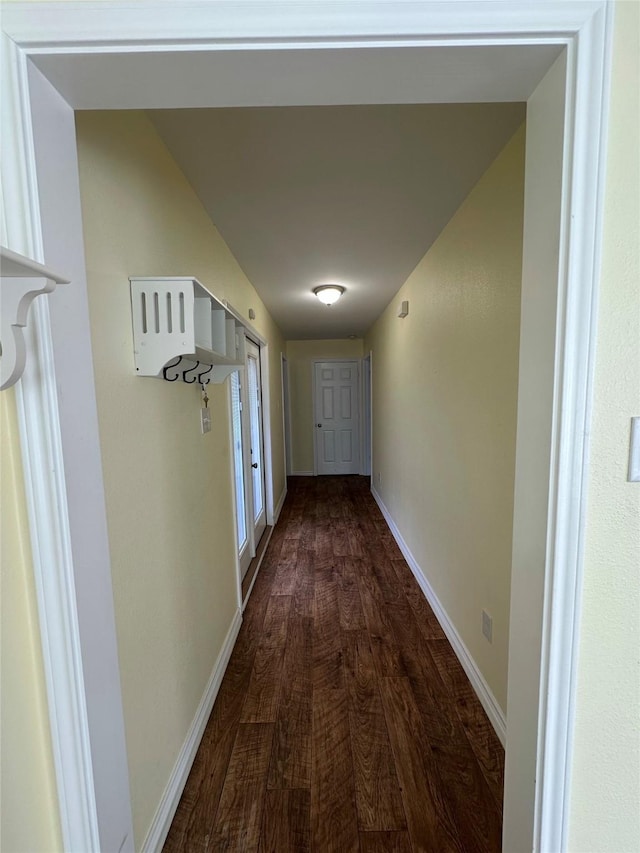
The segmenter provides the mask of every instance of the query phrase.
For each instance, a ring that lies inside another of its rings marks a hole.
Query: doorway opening
[[[525,840],[520,846],[560,850],[565,825],[573,692],[565,669],[574,667],[577,592],[580,584],[585,468],[593,342],[592,320],[600,227],[603,128],[606,111],[607,17],[601,5],[555,4],[553,9],[514,2],[515,17],[489,25],[479,12],[462,24],[459,13],[433,21],[419,9],[359,27],[328,15],[326,29],[315,30],[307,17],[297,23],[298,42],[284,45],[278,5],[266,31],[264,21],[233,21],[234,46],[218,35],[220,27],[189,21],[191,35],[175,40],[184,13],[168,7],[139,53],[131,42],[133,9],[113,23],[109,52],[104,52],[104,28],[79,30],[63,9],[55,38],[40,25],[18,20],[27,12],[17,9],[11,68],[16,68],[12,108],[22,118],[5,123],[16,136],[9,149],[28,153],[9,157],[8,170],[20,159],[14,174],[27,177],[7,204],[7,221],[19,224],[9,244],[32,256],[43,254],[43,243],[51,247],[56,265],[83,281],[82,236],[70,193],[35,198],[36,166],[31,143],[19,138],[30,133],[29,115],[34,117],[36,146],[48,135],[46,123],[59,127],[60,156],[44,157],[37,177],[73,168],[73,108],[125,106],[132,97],[138,106],[180,106],[187,95],[204,107],[222,96],[209,86],[197,88],[193,80],[231,81],[236,90],[223,93],[227,103],[242,104],[250,97],[238,89],[251,77],[265,87],[264,75],[202,74],[202,63],[209,60],[203,39],[209,37],[213,59],[250,63],[259,58],[286,62],[287,58],[332,49],[355,65],[343,64],[337,87],[321,92],[320,76],[287,75],[305,94],[288,92],[288,97],[318,102],[357,97],[346,83],[362,78],[372,90],[370,74],[349,76],[359,59],[378,52],[392,62],[403,51],[414,56],[424,48],[426,66],[444,56],[444,73],[413,74],[422,86],[439,88],[438,97],[446,99],[462,77],[449,73],[456,50],[474,84],[475,98],[488,96],[480,78],[470,71],[471,57],[499,49],[517,56],[519,72],[532,52],[559,45],[569,45],[567,124],[562,134],[565,155],[559,228],[562,263],[549,285],[558,295],[557,356],[543,384],[550,392],[551,442],[544,473],[550,480],[539,493],[550,527],[543,540],[548,545],[540,563],[549,595],[529,618],[538,622],[542,639],[539,672],[530,672],[532,707],[540,708],[540,719],[509,722],[509,749],[531,782],[504,807],[515,818],[514,835]],[[39,465],[43,482],[35,484],[31,527],[49,530],[46,514],[68,520],[66,549],[42,548],[52,573],[71,572],[83,584],[77,552],[94,529],[104,527],[104,509],[99,500],[80,506],[80,480],[86,477],[86,456],[99,460],[99,446],[95,429],[74,444],[75,424],[95,421],[81,416],[96,403],[89,370],[78,379],[78,365],[92,365],[86,335],[87,311],[81,287],[68,297],[72,311],[36,311],[35,352],[42,341],[42,364],[34,357],[35,368],[22,383],[24,459],[52,455],[42,436],[50,438],[63,465]],[[100,702],[104,711],[104,689],[80,678],[64,689],[71,697],[80,683],[78,712],[91,739],[93,760],[82,763],[98,800],[77,794],[78,814],[89,818],[117,848],[128,837],[126,784],[112,783],[117,774],[126,779],[126,763],[116,766],[110,755],[122,756],[123,735],[110,724],[121,702],[117,689],[108,698],[110,714],[93,714]],[[69,614],[85,608],[77,626],[60,606],[60,620],[82,651],[85,672],[117,671],[112,645],[91,642],[85,627],[113,623],[109,597],[77,599],[70,594],[64,600]],[[58,90],[35,98],[26,81],[29,52],[36,53],[42,73],[54,80]],[[105,537],[91,536],[91,582],[96,589],[95,574],[108,579],[108,554]],[[199,63],[196,75],[175,76],[169,55],[179,49],[185,66],[191,55],[186,48],[195,43]],[[119,801],[118,820],[106,821],[115,811],[98,796],[102,790],[125,792]],[[104,94],[130,59],[126,93]],[[103,70],[99,77],[79,71],[77,63],[95,63],[97,52]],[[536,532],[526,544],[531,553],[539,551],[540,538]],[[60,60],[72,74],[69,83],[56,65]],[[502,74],[500,78],[514,85],[523,77]],[[528,100],[533,91],[520,83],[522,96]],[[530,200],[539,208],[543,200],[534,191]],[[111,47],[124,45],[124,59]],[[163,86],[163,72],[175,85]],[[571,207],[572,198],[581,198],[580,207]],[[399,96],[386,88],[388,101]],[[70,239],[57,239],[64,228]],[[256,51],[256,33],[263,35]]]
[[[249,337],[244,336],[245,368],[233,373],[230,380],[232,444],[235,497],[235,515],[241,604],[244,607],[254,581],[272,529],[267,524],[267,510],[265,472],[265,447],[263,409],[263,387],[261,347]]]

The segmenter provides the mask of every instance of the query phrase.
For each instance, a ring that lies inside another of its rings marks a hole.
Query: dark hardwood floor
[[[242,628],[164,848],[165,852],[216,853],[223,851],[371,853],[417,851],[470,853],[501,850],[503,750],[466,676],[411,573],[369,491],[369,480],[361,477],[290,478],[288,497],[270,542],[244,615]]]

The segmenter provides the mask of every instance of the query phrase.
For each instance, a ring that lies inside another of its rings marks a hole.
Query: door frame
[[[364,476],[371,476],[372,470],[373,425],[372,406],[372,370],[373,354],[370,350],[369,353],[361,359],[360,368],[360,428],[361,456],[360,473]]]
[[[243,454],[245,462],[245,476],[251,483],[252,511],[248,520],[252,558],[255,556],[259,542],[267,527],[270,523],[268,511],[266,473],[266,451],[267,445],[265,437],[264,394],[264,387],[262,377],[262,366],[263,356],[261,346],[253,341],[251,337],[246,334],[245,356],[246,401],[249,405],[249,375],[248,366],[249,356],[247,343],[252,344],[258,351],[259,388],[260,398],[259,404],[260,432],[260,439],[262,443],[260,450],[262,461],[262,476],[264,492],[264,504],[262,512],[264,519],[264,527],[260,536],[256,538],[255,508],[254,501],[253,476],[251,468],[251,421],[250,408],[246,413],[247,434],[243,436]],[[245,452],[249,447],[249,454]]]
[[[284,442],[285,460],[284,464],[285,482],[292,473],[291,423],[290,400],[289,369],[288,359],[284,353],[281,353],[281,373],[282,395],[283,435]]]
[[[275,500],[273,490],[272,465],[272,454],[269,371],[268,367],[269,349],[267,341],[242,316],[230,303],[226,301],[225,306],[241,326],[243,336],[258,348],[260,355],[260,379],[262,410],[262,427],[264,476],[265,484],[265,518],[267,527],[273,526],[275,517]],[[243,575],[239,557],[235,493],[235,474],[233,468],[233,457],[230,461],[231,478],[234,492],[234,501],[233,505],[237,587],[238,608],[242,612],[246,598],[242,594]],[[247,505],[245,508],[245,519],[247,527],[247,546],[254,559],[257,547]],[[246,438],[243,424],[243,458],[245,479],[251,475],[245,451]],[[228,395],[229,417],[232,418],[231,401],[231,391],[229,386]],[[246,359],[246,346],[243,344],[243,350]],[[240,371],[246,373],[246,365]]]
[[[238,500],[235,470],[235,445],[233,433],[233,399],[231,385],[233,373],[228,382],[228,402],[230,417],[230,428],[233,443],[230,462],[231,480],[233,485],[234,501],[233,507],[235,538],[235,549],[237,568],[237,584],[238,606],[242,611],[242,583],[247,570],[243,570],[243,559],[246,559],[245,552],[248,556],[247,571],[251,561],[253,548],[249,520],[249,515],[246,497],[246,486],[244,490],[243,499],[245,523],[245,547],[241,555],[240,543],[238,535]],[[246,468],[245,430],[241,411],[240,423],[241,433],[241,447],[243,484],[246,480],[247,474]],[[243,369],[234,372],[238,377],[241,403],[243,404],[242,393],[243,393],[242,380]]]
[[[278,52],[333,47],[354,52],[373,45],[382,49],[401,46],[566,45],[568,62],[562,211],[557,348],[554,379],[555,395],[544,606],[535,802],[522,805],[534,810],[534,849],[566,849],[579,610],[584,544],[584,515],[602,217],[613,6],[604,0],[559,0],[553,3],[509,2],[362,2],[354,16],[353,4],[329,2],[243,4],[223,1],[215,4],[191,3],[187,22],[181,2],[149,4],[63,3],[14,3],[4,6],[3,95],[2,101],[4,241],[12,249],[44,262],[43,233],[50,224],[38,190],[32,123],[34,106],[28,80],[28,57],[43,51],[71,61],[76,53],[102,54],[108,79],[118,71],[117,49],[143,58],[155,50],[191,52],[237,48]],[[111,599],[87,601],[76,594],[79,568],[76,551],[81,533],[74,521],[71,498],[78,483],[81,452],[88,453],[100,473],[98,427],[91,416],[84,447],[70,448],[66,402],[58,392],[84,363],[91,379],[91,353],[86,312],[81,295],[68,342],[83,358],[70,365],[53,333],[62,318],[42,300],[34,301],[27,329],[27,367],[17,394],[30,523],[64,839],[66,848],[133,850],[127,809],[121,803],[115,816],[113,798],[104,794],[109,752],[124,753],[123,730],[92,710],[96,702],[90,676],[98,651],[87,627],[93,616],[109,632],[114,621]],[[101,551],[94,560],[109,566],[101,477],[90,508]],[[121,708],[116,662],[99,660],[110,671],[110,706]],[[81,388],[90,412],[96,408],[92,383]],[[126,766],[120,768],[120,792],[128,792]],[[75,280],[82,291],[84,275],[72,259]],[[70,222],[73,238],[82,242],[80,222]],[[52,636],[66,638],[52,656]]]
[[[312,381],[311,385],[312,401],[312,411],[313,421],[312,425],[313,433],[314,467],[313,475],[318,477],[318,456],[319,450],[316,426],[317,419],[316,404],[316,365],[323,363],[339,363],[356,362],[358,371],[357,383],[358,403],[358,438],[360,445],[358,450],[359,460],[359,466],[361,469],[361,430],[362,416],[361,373],[362,359],[357,357],[352,358],[315,358],[311,359],[311,369]]]

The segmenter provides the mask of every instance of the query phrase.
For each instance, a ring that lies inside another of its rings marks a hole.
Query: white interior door
[[[316,362],[314,369],[315,386],[314,415],[316,443],[317,474],[359,474],[359,440],[358,361],[345,361],[343,362]]]
[[[246,370],[231,374],[231,400],[233,455],[234,464],[236,525],[238,552],[241,579],[244,579],[266,525],[266,510],[264,468],[264,453],[261,388],[260,349],[251,341],[245,338]]]
[[[248,480],[250,484],[251,498],[249,505],[251,509],[250,524],[253,541],[253,554],[266,526],[266,512],[262,408],[260,348],[247,338],[246,343],[246,356],[247,404],[243,410],[246,416],[246,433],[249,444],[247,459],[249,470]]]

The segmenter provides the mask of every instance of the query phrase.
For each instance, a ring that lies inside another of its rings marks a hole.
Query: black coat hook
[[[198,382],[202,385],[210,383],[210,377],[207,376],[213,371],[213,365],[209,365],[207,369],[198,375]],[[205,379],[203,382],[203,377],[209,377]]]
[[[192,379],[187,379],[187,374],[197,370],[200,365],[200,361],[197,361],[195,366],[187,369],[183,372],[182,377],[183,381],[187,384],[192,384],[196,382],[197,378],[195,375]]]
[[[178,356],[176,360],[172,363],[167,365],[163,368],[163,376],[164,380],[171,382],[177,381],[180,377],[180,373],[179,370],[173,378],[167,377],[167,370],[175,368],[179,365],[182,360],[182,356]]]

